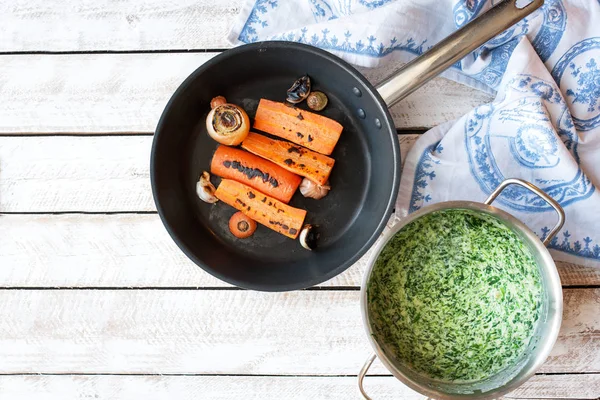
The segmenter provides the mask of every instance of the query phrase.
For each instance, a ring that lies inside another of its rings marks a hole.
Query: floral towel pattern
[[[600,266],[600,195],[596,189],[600,177],[600,0],[546,0],[543,7],[515,26],[493,39],[446,72],[445,76],[498,95],[492,103],[480,106],[461,118],[432,129],[420,138],[408,155],[404,167],[396,210],[400,217],[429,204],[458,199],[482,201],[506,177],[518,177],[536,184],[558,200],[566,211],[567,223],[549,245],[555,259]],[[408,60],[422,53],[439,40],[496,4],[497,0],[248,0],[229,38],[234,43],[247,43],[262,40],[292,40],[324,48],[357,65],[374,66],[393,60]],[[519,187],[508,187],[496,201],[496,205],[523,220],[542,238],[548,233],[557,217],[550,207],[534,195]]]

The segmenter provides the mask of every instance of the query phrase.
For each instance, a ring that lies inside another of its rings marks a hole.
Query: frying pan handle
[[[389,107],[398,102],[436,76],[494,37],[506,30],[530,14],[544,4],[544,0],[531,0],[529,4],[520,8],[516,5],[524,0],[505,0],[449,36],[378,84],[377,89],[385,102]]]
[[[369,369],[376,358],[376,354],[371,354],[361,369],[358,375],[358,383],[359,389],[365,400],[373,400],[366,393],[363,386],[363,381],[366,374]]]
[[[490,205],[497,197],[508,185],[515,184],[523,187],[531,191],[543,199],[551,206],[552,206],[558,215],[558,220],[555,226],[549,233],[543,242],[546,247],[562,227],[565,221],[565,214],[563,209],[559,203],[538,187],[526,181],[514,178],[510,178],[503,181],[490,195],[484,202],[485,204]]]

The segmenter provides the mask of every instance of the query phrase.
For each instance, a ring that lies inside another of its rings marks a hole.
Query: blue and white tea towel
[[[445,76],[489,92],[498,92],[493,103],[482,105],[458,120],[433,128],[419,139],[408,155],[404,166],[396,211],[401,217],[429,204],[450,200],[483,200],[505,177],[523,178],[540,187],[561,203],[566,212],[567,222],[550,247],[555,259],[590,265],[600,265],[600,195],[594,186],[600,182],[600,0],[546,0],[543,8],[486,44],[448,71]],[[330,51],[357,65],[374,66],[393,60],[410,60],[499,1],[488,0],[247,0],[241,15],[228,37],[234,43],[268,40],[291,40],[311,44]],[[542,200],[522,188],[508,187],[494,204],[521,219],[541,236],[547,234],[556,220],[556,215]]]

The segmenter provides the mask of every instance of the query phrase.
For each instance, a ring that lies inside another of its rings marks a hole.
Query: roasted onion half
[[[234,104],[226,103],[226,99],[221,96],[217,96],[211,102],[212,108],[207,117],[206,123],[208,134],[216,141],[224,145],[237,146],[245,139],[249,132],[250,128],[250,121],[246,112],[240,107]]]

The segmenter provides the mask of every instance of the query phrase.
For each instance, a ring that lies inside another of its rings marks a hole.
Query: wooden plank
[[[69,214],[65,215],[0,215],[0,287],[229,287],[229,285],[206,273],[190,261],[177,247],[167,233],[157,215],[124,214],[120,215],[90,215]],[[557,266],[564,286],[600,285],[600,269],[559,262]],[[360,286],[370,252],[351,268],[319,286],[334,287]]]
[[[0,133],[11,134],[33,133],[40,134],[71,133],[106,133],[153,132],[164,107],[174,91],[187,76],[217,53],[170,53],[166,54],[87,54],[65,55],[4,55],[0,64]],[[397,127],[403,129],[434,126],[461,116],[476,106],[489,101],[491,96],[443,78],[438,78],[393,107],[391,111]],[[380,80],[400,64],[394,63],[378,69],[362,70],[373,83]]]
[[[109,0],[87,0],[74,2],[33,0],[13,0],[0,3],[0,51],[8,52],[53,51],[144,50],[223,48],[231,47],[226,40],[231,24],[240,12],[242,0],[171,0],[167,2],[159,0],[124,0],[116,2]]]
[[[45,400],[88,399],[135,400],[139,399],[152,400],[166,399],[189,400],[205,399],[216,400],[242,399],[247,400],[304,400],[308,399],[331,400],[360,399],[355,377],[306,377],[190,376],[93,376],[6,376],[0,378],[0,397],[15,400]],[[391,377],[374,377],[369,379],[369,392],[376,399],[402,398],[404,400],[423,400],[427,398],[418,394]]]
[[[3,56],[0,65],[0,132],[13,134],[28,133],[99,133],[153,132],[164,107],[174,91],[185,78],[198,67],[217,53],[198,53],[194,54],[93,54],[71,55],[25,55]]]
[[[494,96],[472,88],[444,78],[435,78],[394,106],[389,109],[397,129],[431,128],[445,122],[457,119],[470,112],[476,107],[493,101]],[[363,68],[358,69],[373,83],[380,82],[401,67],[404,63],[396,62],[391,62],[383,66],[371,69]]]
[[[152,136],[106,136],[104,137],[0,137],[0,212],[54,212],[77,211],[99,212],[122,211],[155,211],[150,184],[149,164]],[[419,135],[401,135],[401,159],[405,159],[406,154]]]
[[[226,283],[205,272],[188,259],[177,247],[167,233],[157,215],[126,214],[121,215],[0,215],[0,266],[0,287],[184,287],[188,288],[207,287],[232,287]],[[322,286],[336,287],[359,286],[371,252],[368,253],[344,273],[322,284]]]
[[[0,212],[102,211],[151,211],[155,209],[152,197],[149,175],[149,161],[152,136],[130,136],[128,137],[95,137],[91,138],[73,137],[6,137],[0,138]]]
[[[564,300],[563,319],[558,339],[545,365],[541,368],[540,372],[552,373],[569,372],[577,372],[577,367],[573,366],[573,370],[566,370],[558,365],[562,363],[569,363],[576,360],[576,364],[587,365],[586,372],[600,372],[600,330],[597,324],[600,322],[600,289],[585,290],[579,289],[563,289]]]
[[[304,400],[308,399],[337,400],[359,399],[356,377],[346,377],[230,376],[55,376],[21,376],[0,376],[0,397],[15,400],[57,400],[90,398],[118,400],[132,400],[136,399],[155,400],[164,399],[193,400],[200,399],[223,400],[228,399],[263,400]],[[592,374],[571,375],[535,376],[504,398],[517,399],[597,399],[600,394],[600,375]],[[368,377],[365,381],[366,390],[375,399],[425,400],[426,398],[410,389],[391,376],[383,377]]]
[[[591,266],[583,266],[575,264],[563,262],[556,262],[557,267],[563,287],[575,286],[600,285],[600,268]]]
[[[600,396],[600,374],[581,375],[575,374],[573,375],[537,375],[533,377],[524,384],[512,392],[504,396],[504,398],[517,399],[598,399]]]
[[[227,285],[197,268],[174,245],[156,215],[135,215],[5,215],[0,218],[0,237],[5,238],[0,245],[0,287],[15,287],[64,286],[69,287],[159,286],[210,287]],[[0,138],[0,208],[3,212],[126,211],[155,211],[149,184],[148,160],[152,137],[130,137],[108,137]],[[600,284],[600,271],[596,268],[557,263],[564,286]],[[368,255],[347,271],[323,285],[329,286],[359,286]],[[419,135],[400,135],[402,160]]]
[[[358,291],[307,291],[279,294],[242,291],[149,290],[0,290],[2,332],[0,339],[0,374],[42,373],[198,374],[265,375],[355,375],[371,350],[364,333],[360,313]],[[600,289],[565,290],[564,324],[555,349],[540,373],[600,372],[600,343],[597,339],[600,328]],[[372,369],[372,374],[386,374],[386,370],[378,363]]]

